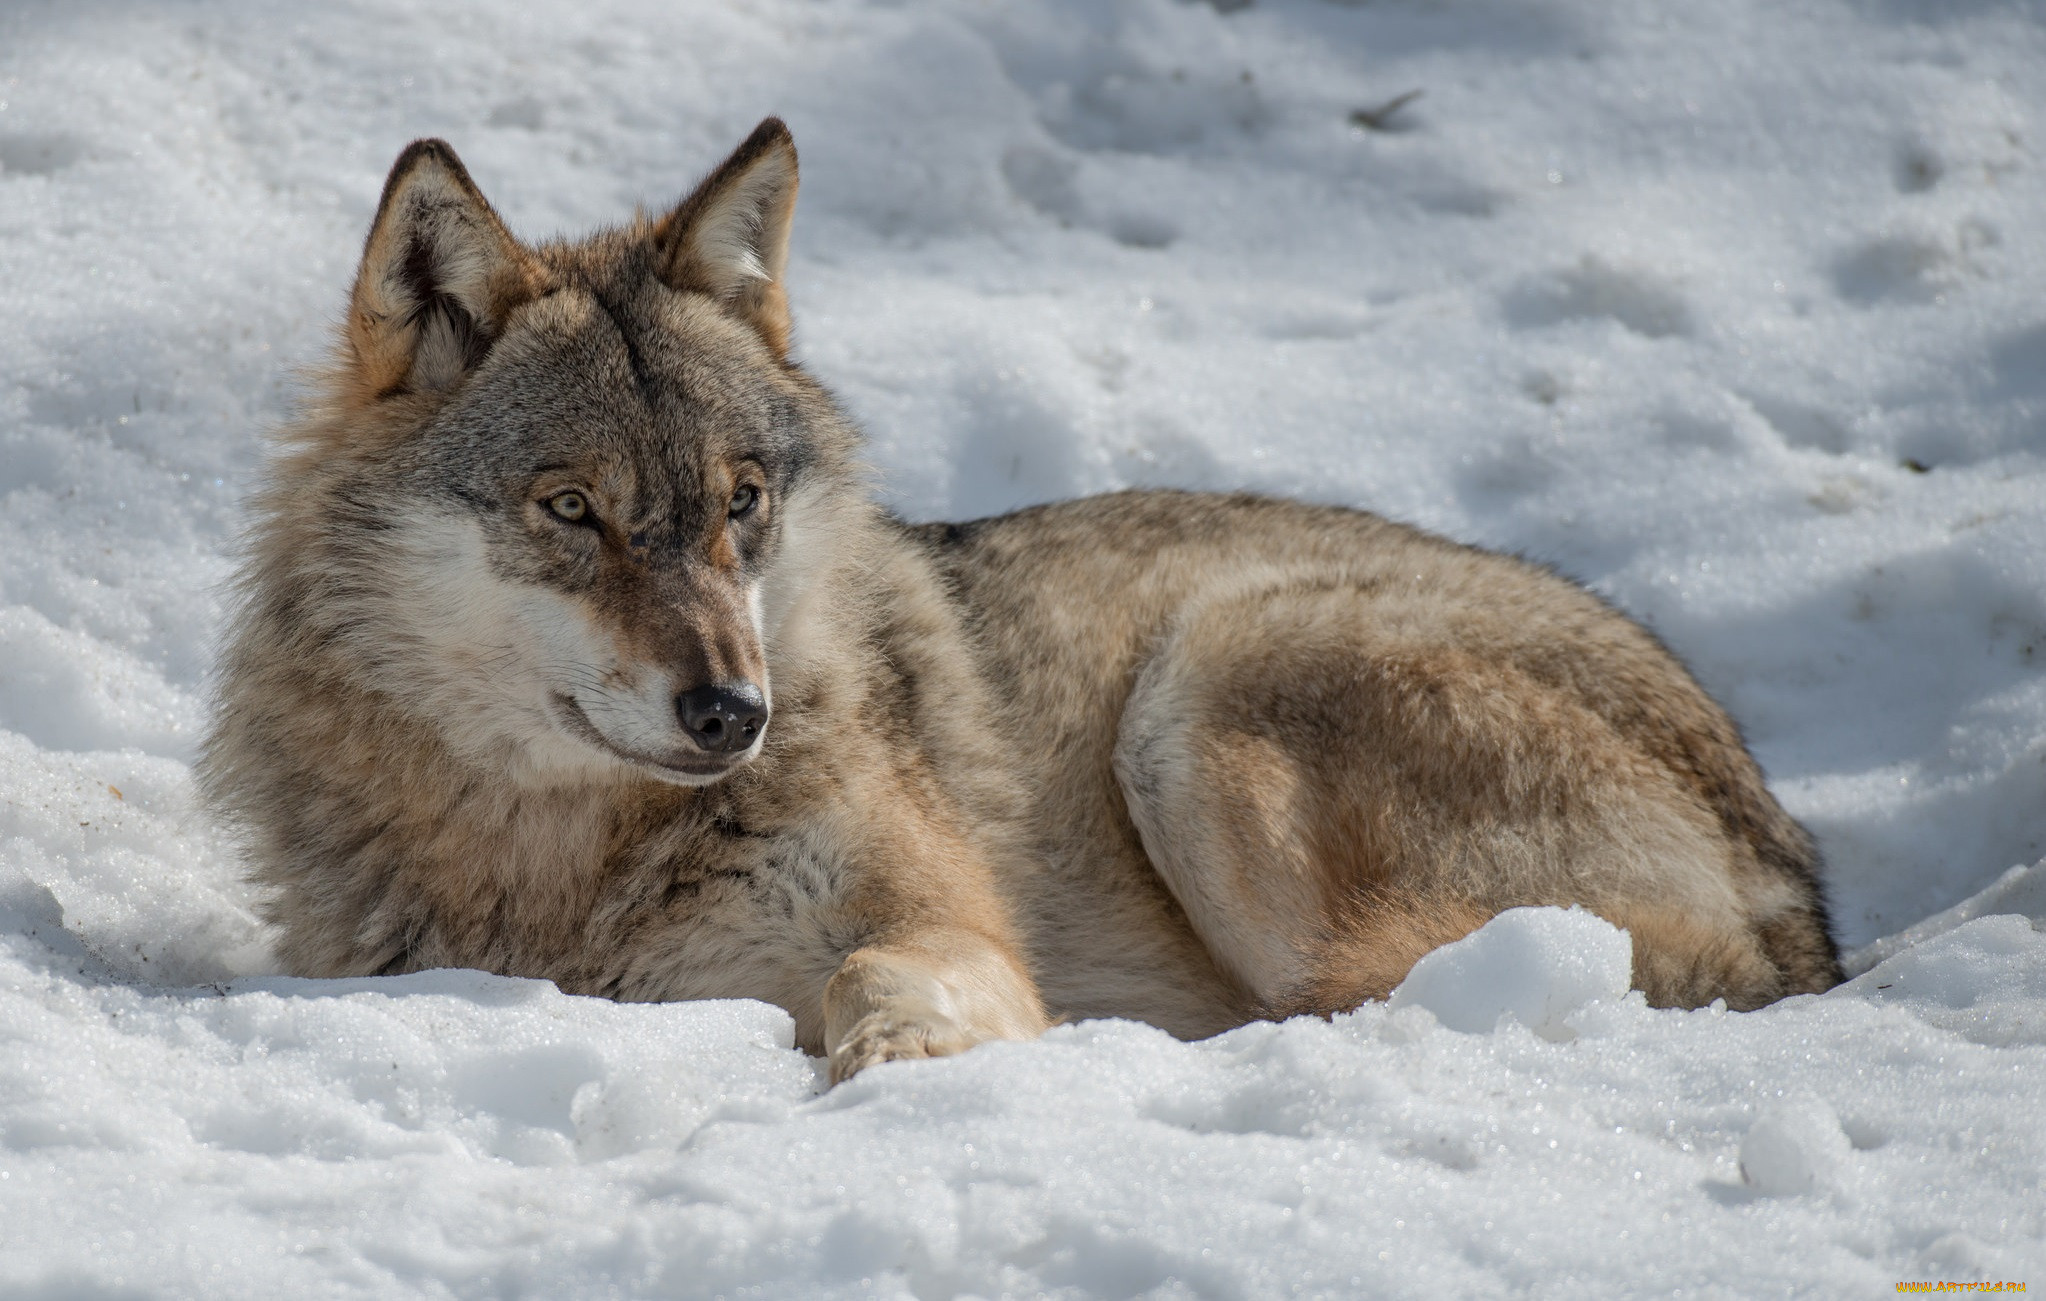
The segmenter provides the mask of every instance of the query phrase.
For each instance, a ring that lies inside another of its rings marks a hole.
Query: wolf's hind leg
[[[1607,920],[1629,932],[1633,943],[1632,987],[1644,991],[1650,1004],[1659,1007],[1697,1007],[1722,997],[1735,1010],[1753,1010],[1799,990],[1768,958],[1752,934],[1701,923],[1674,911],[1648,904],[1602,909]]]
[[[1306,981],[1264,1005],[1264,1014],[1276,1018],[1302,1014],[1324,1015],[1388,996],[1426,952],[1462,937],[1489,920],[1492,912],[1469,904],[1366,893],[1334,920],[1326,943],[1314,956]],[[1722,997],[1735,1010],[1752,1010],[1798,990],[1787,987],[1782,973],[1767,960],[1751,936],[1739,930],[1697,922],[1662,908],[1606,905],[1593,910],[1629,934],[1632,944],[1631,987],[1644,991],[1651,1007],[1697,1007]]]
[[[1760,947],[1732,879],[1736,846],[1694,794],[1570,693],[1535,679],[1478,637],[1450,625],[1440,606],[1328,584],[1267,589],[1210,602],[1184,613],[1140,672],[1120,725],[1114,766],[1148,857],[1217,961],[1270,1010],[1331,1011],[1387,994],[1426,951],[1467,934],[1502,909],[1525,904],[1583,905],[1637,931],[1636,981],[1656,1002],[1698,1004],[1720,996],[1749,1007],[1787,992]]]
[[[1300,990],[1316,983],[1336,936],[1330,927],[1355,884],[1326,856],[1317,824],[1323,806],[1314,776],[1273,739],[1205,725],[1177,692],[1154,681],[1127,713],[1114,761],[1130,813],[1139,830],[1147,855],[1217,963],[1263,1007],[1291,1005]],[[1391,988],[1425,952],[1469,932],[1490,914],[1471,916],[1468,909],[1430,909],[1419,901],[1379,890],[1372,922],[1397,916],[1420,925],[1370,926],[1371,943],[1347,946],[1365,988]]]
[[[1270,655],[1287,658],[1275,615],[1298,600],[1286,592],[1262,592],[1205,606],[1182,617],[1144,665],[1120,721],[1112,765],[1147,855],[1217,963],[1264,1007],[1288,1004],[1315,982],[1334,936],[1330,924],[1363,882],[1349,879],[1343,861],[1328,854],[1329,772],[1307,752],[1314,742],[1291,727],[1286,714],[1317,707]],[[1397,981],[1423,953],[1480,925],[1457,911],[1416,933],[1402,927],[1385,930],[1362,976],[1368,985]]]

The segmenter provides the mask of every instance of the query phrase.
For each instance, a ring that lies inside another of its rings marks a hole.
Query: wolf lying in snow
[[[1635,982],[1655,1004],[1755,1006],[1840,979],[1810,840],[1773,800],[1731,722],[1650,634],[1548,572],[1351,510],[1175,492],[1120,493],[963,524],[905,526],[866,499],[855,431],[822,387],[791,360],[783,276],[798,170],[787,129],[769,119],[673,212],[579,241],[528,246],[513,238],[443,142],[414,143],[389,174],[321,401],[286,436],[259,503],[202,781],[243,829],[287,970],[318,977],[468,965],[624,1000],[754,997],[780,1004],[839,1079],[879,1061],[951,1053],[990,1038],[1031,1038],[1057,1017],[1130,1016],[1194,1038],[1262,1016],[1344,1009],[1388,993],[1421,955],[1513,905],[1580,903],[1633,933]]]

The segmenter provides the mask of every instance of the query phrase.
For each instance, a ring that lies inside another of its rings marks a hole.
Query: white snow
[[[2027,0],[1367,0],[926,0],[584,0],[286,3],[17,0],[0,9],[0,1293],[17,1297],[1088,1295],[1866,1294],[1908,1279],[2046,1282],[2046,865],[2046,794],[2046,20]],[[1182,1044],[1139,1024],[1089,1022],[942,1061],[883,1066],[829,1092],[777,1010],[749,1003],[622,1007],[472,972],[330,983],[276,977],[227,842],[193,798],[190,771],[243,493],[302,367],[320,360],[387,164],[412,136],[446,135],[518,232],[576,231],[670,201],[769,111],[790,120],[805,169],[791,277],[802,355],[866,423],[887,499],[915,518],[957,517],[1132,483],[1262,490],[1363,506],[1558,565],[1656,629],[1739,718],[1782,799],[1821,838],[1852,983],[1751,1014],[1655,1011],[1612,983],[1624,937],[1581,913],[1518,913],[1428,960],[1393,1004]],[[1420,89],[1375,126],[1351,119]]]
[[[1511,908],[1472,934],[1422,957],[1388,1001],[1388,1008],[1424,1007],[1445,1027],[1469,1033],[1493,1032],[1502,1017],[1510,1017],[1546,1040],[1566,1041],[1576,1037],[1571,1015],[1593,1002],[1622,998],[1629,990],[1632,963],[1632,939],[1591,912],[1576,908]]]
[[[1801,1091],[1765,1106],[1740,1142],[1739,1163],[1743,1179],[1764,1196],[1793,1196],[1831,1188],[1852,1159],[1853,1144],[1831,1106],[1814,1092]]]

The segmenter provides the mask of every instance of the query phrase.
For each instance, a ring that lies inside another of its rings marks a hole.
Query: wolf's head
[[[797,182],[797,157],[785,126],[770,118],[672,212],[579,241],[526,245],[513,238],[446,143],[422,140],[403,152],[389,176],[357,275],[327,409],[297,431],[298,448],[277,467],[258,551],[274,610],[288,607],[308,647],[341,645],[351,675],[437,725],[457,753],[541,781],[627,766],[690,785],[713,781],[759,753],[772,722],[775,650],[858,497],[853,434],[822,389],[788,359],[789,321],[782,279]]]

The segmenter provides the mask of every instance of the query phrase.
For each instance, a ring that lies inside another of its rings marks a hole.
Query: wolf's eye
[[[546,503],[550,511],[560,519],[570,522],[584,522],[590,513],[586,497],[578,492],[570,491],[560,493],[549,499]]]
[[[735,519],[744,517],[752,512],[757,505],[760,495],[758,489],[750,485],[740,485],[733,493],[728,505],[728,515]]]

